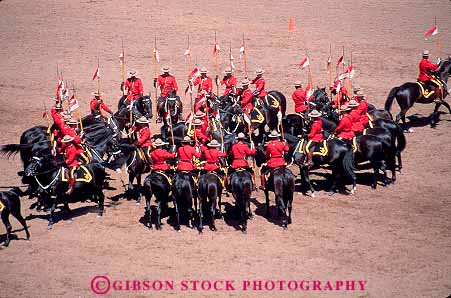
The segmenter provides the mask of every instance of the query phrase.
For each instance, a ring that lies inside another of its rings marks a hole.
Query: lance
[[[187,42],[187,48],[189,52],[188,51],[187,60],[188,66],[188,70],[190,73],[192,69],[191,60],[190,43],[190,37],[188,33]],[[190,96],[190,107],[192,113],[194,108],[193,105],[193,100],[192,91],[191,89]]]
[[[215,65],[216,77],[218,77],[219,73],[219,61],[217,45],[217,34],[215,30],[215,43],[214,47],[215,59]],[[219,86],[217,80],[215,80],[216,86],[217,91],[216,94],[219,94]]]
[[[170,127],[171,137],[172,146],[176,145],[175,144],[174,138],[173,125],[172,120],[172,116],[170,111],[168,111],[169,115],[169,123]]]
[[[438,33],[435,40],[436,54],[437,55],[435,56],[440,57],[441,52],[440,45],[440,38]],[[434,25],[436,26],[437,29],[437,17],[435,17]]]
[[[57,81],[58,83],[56,96],[57,98],[57,102],[62,104],[61,97],[60,98],[59,87],[58,89],[60,82],[59,66],[57,62],[56,67]]]
[[[243,32],[242,38],[243,54],[243,69],[244,77],[247,78],[247,56],[246,52],[247,52],[245,44],[245,39],[244,34]]]
[[[48,115],[48,110],[47,110],[45,101],[43,99],[44,112],[45,118],[46,116],[48,126],[47,129],[47,133],[50,134],[50,132],[51,124],[50,119]]]
[[[153,58],[154,66],[154,72],[153,74],[154,80],[157,80],[157,70],[158,66],[157,51],[157,37],[155,33],[154,42]],[[158,114],[158,94],[157,85],[156,83],[154,87],[155,89],[155,99],[157,104],[155,106],[155,112],[157,116]]]
[[[330,48],[328,61],[327,64],[328,62],[329,78],[329,87],[332,86],[333,82],[333,74],[331,58],[331,45],[330,43]],[[331,95],[331,92],[330,93]]]
[[[310,58],[308,54],[307,48],[305,49],[306,53],[306,56],[309,62],[308,67],[308,84],[310,85],[310,89],[314,88],[313,87],[313,82],[311,68],[310,66],[311,62]],[[310,113],[310,109],[309,98],[306,98],[307,102],[308,113],[309,111]],[[283,132],[282,133],[283,135]]]
[[[80,108],[77,109],[77,113],[79,120],[79,124],[80,124],[79,126],[81,131],[83,131],[82,115],[81,114]],[[76,99],[76,91],[75,84],[73,84],[72,90],[74,99]]]
[[[121,41],[122,45],[122,50],[120,58],[121,70],[122,89],[123,97],[125,94],[125,74],[126,70],[125,59],[125,53],[124,48],[123,37]]]
[[[352,80],[351,75],[351,71],[348,72],[349,84],[349,92],[351,92],[351,98],[353,98],[354,97],[353,88]],[[350,63],[348,67],[348,71],[350,66],[351,68],[352,66],[352,50],[350,53]]]

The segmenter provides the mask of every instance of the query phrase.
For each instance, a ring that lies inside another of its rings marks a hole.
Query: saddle
[[[220,182],[221,185],[224,189],[225,183],[224,178],[219,175],[219,174],[214,171],[209,171],[206,173],[211,174],[217,177]]]
[[[276,109],[279,109],[280,104],[278,100],[272,95],[268,93],[265,97],[264,99],[267,105],[272,107]],[[268,99],[268,97],[271,100],[270,102]]]
[[[77,183],[78,182],[82,182],[87,183],[91,182],[93,177],[92,176],[90,172],[85,166],[81,165],[76,169],[72,169],[72,173],[71,173],[75,178]],[[61,172],[61,181],[65,182],[69,182],[68,181],[70,177],[69,169],[62,167]]]
[[[302,153],[307,154],[313,151],[313,155],[326,156],[328,153],[327,140],[323,140],[323,142],[319,144],[320,143],[316,143],[313,147],[312,145],[313,143],[310,139],[304,146],[302,145],[306,142],[303,138],[299,147],[299,153]]]
[[[5,207],[5,206],[0,200],[0,212],[2,212]]]
[[[172,182],[172,177],[171,177],[166,173],[162,171],[158,170],[154,171],[151,172],[154,173],[155,173],[163,176],[167,181],[170,186],[172,186],[173,180]]]
[[[418,81],[416,82],[420,89],[420,91],[423,97],[427,99],[431,97],[434,93],[435,95],[435,88],[432,86],[423,82]]]
[[[257,114],[255,118],[253,117],[252,116],[254,115],[251,115],[251,122],[259,123],[260,124],[264,122],[264,116],[262,112],[261,112],[259,108],[255,107],[254,108],[252,112],[256,112]]]

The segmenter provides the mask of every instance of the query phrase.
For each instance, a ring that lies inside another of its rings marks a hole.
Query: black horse
[[[0,193],[0,205],[4,206],[0,210],[2,220],[5,226],[7,234],[6,235],[6,239],[4,243],[5,247],[9,246],[11,238],[12,228],[9,219],[9,215],[11,214],[20,222],[24,229],[26,234],[27,240],[29,240],[30,236],[26,222],[21,213],[21,208],[20,197],[26,194],[16,187],[6,191]]]
[[[293,195],[295,184],[295,177],[289,169],[284,166],[270,170],[270,175],[265,187],[266,209],[266,216],[270,217],[269,206],[269,192],[274,192],[276,205],[278,208],[278,217],[283,216],[282,221],[282,227],[287,230],[288,224],[292,223],[291,213],[292,209]],[[255,158],[257,166],[260,167],[265,160],[265,150],[263,146],[258,146]]]
[[[125,128],[133,125],[135,120],[143,116],[150,120],[153,116],[152,111],[152,104],[150,96],[144,96],[132,101],[131,107],[127,100],[125,95],[120,98],[118,105],[118,110],[113,116],[116,122],[120,132]]]
[[[156,213],[157,217],[155,226],[157,230],[161,230],[161,215],[164,208],[166,208],[170,198],[169,193],[170,195],[172,184],[173,179],[171,174],[157,171],[152,171],[145,179],[143,187],[143,193],[146,199],[146,212],[145,217],[147,226],[152,230],[152,214],[151,201],[152,195],[154,196],[156,201],[157,205]],[[174,206],[176,203],[174,200]]]
[[[181,171],[174,174],[174,180],[172,190],[173,195],[175,204],[177,221],[176,230],[180,231],[181,225],[180,227],[181,219],[185,216],[187,221],[187,225],[189,228],[193,228],[194,213],[193,206],[194,201],[197,201],[197,189],[193,180],[192,173]]]
[[[81,178],[87,182],[76,181],[73,194],[70,196],[64,195],[68,188],[67,176],[61,172],[65,169],[57,163],[53,157],[46,156],[41,158],[35,157],[25,170],[25,175],[35,179],[41,189],[49,193],[51,202],[50,201],[51,208],[49,218],[48,228],[51,229],[54,223],[54,212],[58,203],[64,203],[65,211],[70,211],[68,204],[69,202],[84,201],[89,198],[98,202],[98,208],[97,212],[98,216],[102,216],[104,209],[104,197],[103,190],[107,176],[104,166],[98,163],[92,163],[85,166],[88,171],[88,174],[81,167],[77,171],[77,177]]]
[[[272,107],[276,110],[279,110],[279,107],[283,117],[286,113],[286,97],[280,91],[274,90],[270,90],[264,100],[266,104],[267,105]]]
[[[435,102],[435,107],[433,112],[431,115],[431,127],[435,127],[438,121],[438,110],[443,103],[451,114],[451,107],[447,102],[443,100],[447,94],[446,86],[448,78],[451,74],[451,58],[443,61],[438,69],[435,73],[440,80],[445,83],[445,90],[443,90],[443,98],[439,98],[435,95],[425,98],[418,83],[412,82],[403,83],[403,85],[392,88],[385,103],[385,110],[390,111],[392,105],[395,98],[400,107],[400,111],[396,117],[396,122],[402,121],[404,128],[407,129],[405,118],[407,111],[416,103],[421,103],[426,104]]]
[[[214,172],[208,172],[200,176],[199,181],[199,187],[198,191],[199,195],[199,232],[202,232],[203,228],[204,209],[209,210],[210,220],[210,228],[212,231],[216,231],[215,221],[216,211],[219,201],[219,206],[221,206],[221,196],[223,188],[223,178],[221,178]]]
[[[332,182],[330,189],[331,192],[335,192],[341,177],[344,183],[347,180],[352,183],[351,194],[354,194],[356,190],[356,179],[354,163],[354,158],[351,146],[343,141],[335,138],[328,139],[326,142],[326,146],[321,154],[314,154],[312,160],[314,164],[312,168],[303,165],[306,157],[303,152],[303,147],[307,141],[304,137],[300,138],[287,134],[285,134],[285,138],[290,148],[287,159],[293,163],[299,166],[302,182],[306,182],[310,189],[312,198],[315,196],[315,189],[314,189],[310,179],[310,170],[326,165],[329,165],[332,172],[331,178]]]
[[[230,179],[230,186],[232,194],[235,200],[235,206],[239,214],[239,223],[237,227],[239,230],[240,228],[243,233],[247,233],[247,222],[248,218],[252,216],[250,209],[250,202],[252,191],[254,187],[252,179],[251,173],[242,169],[240,169],[231,174]]]
[[[162,97],[158,98],[157,110],[159,119],[162,119],[163,123],[167,125],[171,122],[173,124],[177,123],[181,116],[182,110],[180,97],[173,95],[166,97]],[[169,117],[166,116],[171,116]]]

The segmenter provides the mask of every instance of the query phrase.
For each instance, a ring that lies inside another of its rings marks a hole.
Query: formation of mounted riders
[[[98,214],[103,215],[104,189],[109,179],[106,168],[118,171],[124,166],[129,175],[128,191],[140,202],[143,195],[146,200],[145,220],[147,227],[161,229],[161,215],[171,201],[174,206],[176,218],[175,228],[179,230],[182,222],[192,227],[195,219],[200,231],[207,220],[211,230],[216,230],[215,219],[222,216],[221,197],[223,190],[233,195],[238,216],[237,228],[246,231],[248,219],[252,217],[250,203],[252,191],[256,190],[256,175],[260,176],[259,189],[264,191],[266,198],[266,213],[269,217],[269,192],[274,192],[276,205],[282,228],[286,228],[290,225],[295,176],[289,168],[292,164],[299,167],[301,178],[301,190],[314,196],[315,190],[310,179],[311,171],[320,168],[331,170],[325,189],[331,192],[347,191],[345,184],[351,184],[351,194],[356,190],[356,167],[370,166],[374,172],[371,187],[376,188],[381,170],[383,185],[396,181],[396,169],[402,170],[401,153],[406,145],[404,129],[393,120],[388,109],[395,97],[402,108],[396,119],[404,121],[405,112],[416,102],[436,102],[432,125],[436,124],[438,107],[442,104],[449,106],[443,99],[447,94],[446,84],[451,68],[450,58],[437,65],[430,63],[426,50],[419,65],[420,73],[417,83],[407,83],[392,90],[388,97],[385,110],[376,108],[368,102],[362,89],[357,87],[347,90],[345,76],[329,89],[317,88],[312,95],[299,81],[295,82],[292,97],[296,113],[286,114],[286,98],[280,91],[265,91],[264,70],[257,69],[253,80],[236,78],[231,67],[225,68],[222,80],[215,76],[216,85],[225,87],[221,96],[213,93],[213,80],[204,66],[191,74],[185,94],[197,87],[197,93],[189,114],[183,119],[183,107],[177,82],[167,66],[162,68],[162,74],[154,80],[154,87],[159,89],[160,93],[156,101],[157,122],[163,123],[160,132],[152,134],[149,124],[153,116],[151,97],[143,95],[143,85],[136,71],[129,71],[129,78],[120,85],[125,95],[119,100],[117,112],[113,113],[106,104],[100,92],[94,92],[90,104],[91,114],[77,119],[70,111],[63,109],[63,100],[58,96],[51,110],[52,125],[31,127],[22,134],[20,144],[2,145],[2,152],[11,155],[19,152],[25,168],[20,173],[23,183],[27,184],[29,197],[38,197],[37,208],[50,208],[49,229],[54,224],[53,213],[58,203],[62,203],[67,212],[69,202],[89,200],[98,201]],[[154,196],[157,208],[150,205]],[[387,178],[387,171],[391,171],[391,178]],[[133,183],[136,178],[136,189]]]

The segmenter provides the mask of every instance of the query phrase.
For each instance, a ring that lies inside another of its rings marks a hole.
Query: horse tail
[[[32,145],[14,144],[8,144],[0,147],[0,155],[5,156],[6,154],[7,158],[10,158],[12,156],[14,156],[19,152],[22,150],[31,148]]]
[[[211,202],[212,202],[217,199],[218,195],[218,189],[216,181],[215,183],[209,183],[208,186],[208,196]]]
[[[395,98],[397,94],[397,93],[400,89],[400,87],[395,87],[393,88],[392,88],[389,94],[385,103],[385,110],[389,112],[390,112],[391,106],[392,108],[393,101]]]
[[[351,148],[348,148],[345,152],[343,159],[343,167],[344,171],[349,178],[353,181],[357,180],[356,179],[356,176],[354,172],[355,170],[354,160],[354,156]]]
[[[406,140],[405,135],[401,126],[397,125],[397,132],[396,136],[397,142],[397,152],[399,153],[403,151],[405,149],[406,145]]]

